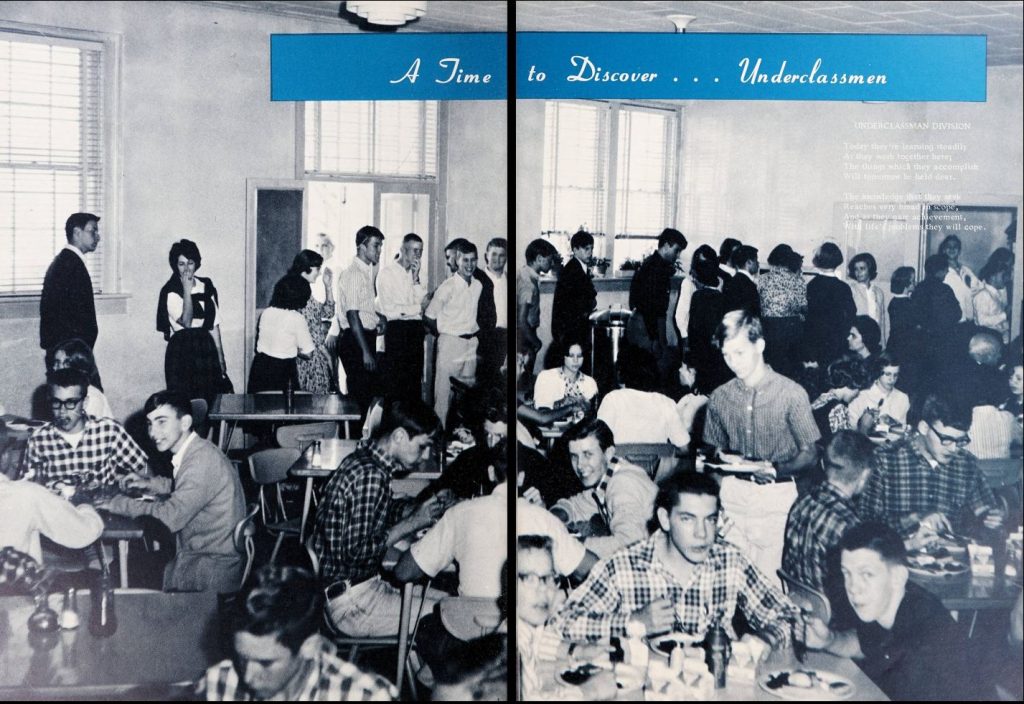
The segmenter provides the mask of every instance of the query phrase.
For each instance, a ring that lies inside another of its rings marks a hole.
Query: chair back
[[[615,455],[644,469],[650,478],[654,479],[659,472],[659,468],[664,460],[674,463],[676,450],[675,446],[669,443],[624,443],[615,445]]]
[[[263,486],[278,483],[288,478],[288,470],[299,458],[301,454],[299,450],[294,448],[277,448],[258,451],[248,457],[248,463],[251,477],[256,484]]]
[[[820,619],[826,624],[830,623],[832,614],[830,603],[826,595],[792,576],[780,568],[777,573],[782,582],[784,590],[791,600],[804,611]]]
[[[338,422],[321,422],[287,425],[279,427],[276,432],[276,438],[278,445],[282,448],[294,448],[302,450],[314,440],[338,437]]]
[[[209,432],[209,427],[207,422],[208,412],[208,405],[207,400],[200,398],[190,400],[193,422],[193,428],[202,438],[208,438]]]
[[[232,536],[235,549],[241,554],[245,556],[245,564],[240,588],[246,583],[252,567],[255,555],[254,536],[256,531],[255,518],[260,510],[260,505],[255,503],[248,506],[246,515],[235,525]]]

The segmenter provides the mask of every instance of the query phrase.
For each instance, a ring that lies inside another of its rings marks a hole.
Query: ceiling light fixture
[[[350,0],[345,3],[346,10],[364,19],[370,24],[388,26],[401,26],[426,14],[427,1],[413,2],[406,2],[386,0],[368,0],[354,1]]]
[[[676,29],[676,33],[685,33],[689,24],[697,17],[690,15],[670,15],[665,18],[674,24]]]

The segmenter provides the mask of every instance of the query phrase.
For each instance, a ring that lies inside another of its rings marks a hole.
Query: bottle
[[[314,443],[311,463],[313,467],[318,468],[322,465],[322,455],[321,440],[316,440]]]
[[[644,624],[638,621],[630,621],[627,625],[627,647],[629,664],[644,672],[647,670],[649,659],[649,649],[644,640],[646,633],[646,628]]]
[[[114,591],[112,587],[109,574],[104,573],[92,593],[92,603],[89,628],[90,633],[95,637],[100,638],[112,635],[117,630],[117,620],[116,616]]]
[[[78,628],[80,624],[80,618],[77,606],[77,596],[75,588],[67,588],[65,593],[62,610],[59,619],[59,624],[62,629],[70,630]]]
[[[705,641],[706,657],[706,662],[715,682],[715,689],[723,689],[726,685],[726,670],[728,663],[729,638],[721,623],[717,623],[709,631]]]

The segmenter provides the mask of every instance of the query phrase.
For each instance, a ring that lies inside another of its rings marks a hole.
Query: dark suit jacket
[[[486,334],[495,330],[497,320],[496,307],[494,296],[494,286],[493,282],[487,274],[478,267],[474,272],[474,277],[482,284],[482,291],[478,302],[477,321],[481,333]]]
[[[750,278],[743,274],[739,273],[724,282],[723,293],[726,312],[741,309],[747,310],[756,316],[760,316],[760,298],[757,286]]]
[[[75,253],[63,248],[50,265],[46,273],[40,303],[40,346],[47,350],[54,345],[72,338],[80,338],[93,348],[98,332],[91,278],[82,260]]]
[[[584,342],[589,341],[589,316],[596,306],[596,291],[593,283],[580,262],[574,256],[563,269],[558,279],[554,293],[551,330],[553,339],[570,336],[581,337]]]

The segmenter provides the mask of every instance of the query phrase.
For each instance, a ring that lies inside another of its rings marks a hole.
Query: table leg
[[[128,588],[128,566],[127,562],[128,558],[129,541],[123,539],[118,541],[120,584],[121,588]]]
[[[305,546],[305,536],[304,532],[308,517],[311,504],[313,485],[313,477],[307,477],[305,489],[302,514],[300,526],[300,543]]]
[[[221,420],[219,425],[218,440],[219,448],[222,453],[226,453],[228,448],[227,437],[227,430],[228,424],[226,420]]]
[[[402,686],[409,646],[409,638],[414,584],[410,582],[405,582],[402,588],[402,599],[398,639],[398,655],[396,685],[400,690]]]

